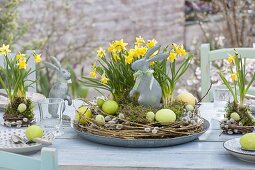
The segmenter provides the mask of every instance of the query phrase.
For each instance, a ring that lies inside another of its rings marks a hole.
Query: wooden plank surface
[[[200,107],[201,115],[205,118],[210,121],[211,125],[209,130],[197,140],[193,142],[177,146],[157,148],[130,148],[107,146],[87,141],[79,137],[72,128],[64,128],[65,133],[64,135],[56,139],[54,143],[51,147],[57,148],[59,161],[60,169],[65,170],[100,170],[98,169],[108,170],[112,169],[117,170],[123,169],[124,170],[133,169],[131,170],[152,169],[158,170],[161,169],[239,169],[255,169],[255,164],[243,162],[230,155],[222,146],[224,141],[236,137],[231,135],[222,135],[218,125],[219,125],[220,114],[215,111],[212,104],[206,103]],[[40,154],[39,152],[28,156],[39,158]],[[73,108],[68,108],[66,112],[73,113]],[[4,129],[5,127],[0,126],[0,129]]]

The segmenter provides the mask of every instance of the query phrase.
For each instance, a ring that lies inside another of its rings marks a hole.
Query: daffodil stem
[[[174,88],[170,88],[168,89],[164,89],[162,90],[163,94],[162,101],[163,99],[163,105],[165,109],[166,107],[171,105],[173,103],[174,97]]]

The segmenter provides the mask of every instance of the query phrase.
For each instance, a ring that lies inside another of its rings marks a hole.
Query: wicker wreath
[[[80,123],[74,120],[74,127],[79,130],[102,136],[107,136],[125,139],[153,139],[172,138],[190,135],[203,131],[203,121],[198,124],[193,124],[185,122],[180,119],[169,125],[165,125],[163,126],[156,122],[144,124],[135,122],[125,119],[125,115],[121,114],[117,116],[107,115],[99,108],[92,102],[83,99],[85,106],[89,108],[94,116],[101,114],[107,116],[104,118],[107,118],[105,124],[101,125],[97,124],[94,118],[88,118],[81,114],[81,118],[87,123]],[[197,112],[196,108],[193,113]]]

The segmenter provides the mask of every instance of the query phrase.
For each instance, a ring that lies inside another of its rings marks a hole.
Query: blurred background
[[[24,51],[28,49],[37,49],[41,51],[43,60],[49,60],[49,56],[54,56],[58,58],[64,67],[68,68],[72,74],[73,82],[70,88],[70,92],[74,98],[82,94],[86,97],[88,89],[75,80],[84,75],[88,75],[91,70],[91,65],[96,59],[96,49],[100,46],[106,48],[109,42],[118,39],[122,39],[129,43],[133,43],[136,36],[142,36],[145,40],[154,38],[162,45],[167,45],[174,42],[184,44],[186,49],[195,55],[194,60],[190,68],[184,77],[179,83],[177,87],[177,92],[184,91],[188,91],[200,98],[200,59],[199,48],[202,43],[210,43],[211,49],[217,49],[227,47],[252,47],[254,42],[255,30],[255,0],[138,0],[48,0],[0,0],[0,44],[11,44],[14,50],[22,47]],[[38,79],[37,90],[47,96],[52,83],[55,82],[54,73],[49,70],[43,69],[37,73]],[[217,84],[221,83],[217,74],[217,68],[224,67],[225,61],[213,62],[212,77],[212,81]],[[254,70],[255,63],[249,62],[247,68],[250,73]],[[89,97],[95,96],[93,90],[89,90]]]

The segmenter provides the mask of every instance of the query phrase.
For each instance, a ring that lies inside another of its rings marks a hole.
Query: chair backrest
[[[234,54],[234,48],[228,48],[210,51],[210,47],[209,44],[202,44],[201,47],[200,51],[201,59],[201,88],[202,96],[204,96],[210,87],[210,80],[211,80],[210,76],[211,62],[217,60],[227,59],[228,57],[228,53],[232,55]],[[238,53],[240,53],[241,57],[246,58],[255,59],[255,48],[235,48]],[[209,93],[203,100],[203,102],[210,102],[212,98],[211,95],[211,93]]]
[[[30,69],[34,70],[36,69],[36,65],[33,59],[31,58],[28,60],[27,67],[28,69],[32,68]],[[36,72],[31,73],[29,76],[28,74],[28,79],[34,81],[36,80]],[[32,87],[28,88],[28,91],[35,92],[36,92],[36,83],[32,84]],[[4,59],[1,55],[0,57],[0,65],[3,65],[4,63]],[[33,52],[33,50],[30,50],[26,51],[27,56],[28,55],[31,55]],[[10,57],[15,57],[16,53],[9,53]],[[29,81],[28,83],[30,83]]]
[[[41,154],[41,158],[40,160],[32,158],[22,155],[1,151],[0,152],[0,168],[6,168],[14,170],[57,170],[58,168],[57,153],[55,148],[42,148]]]

